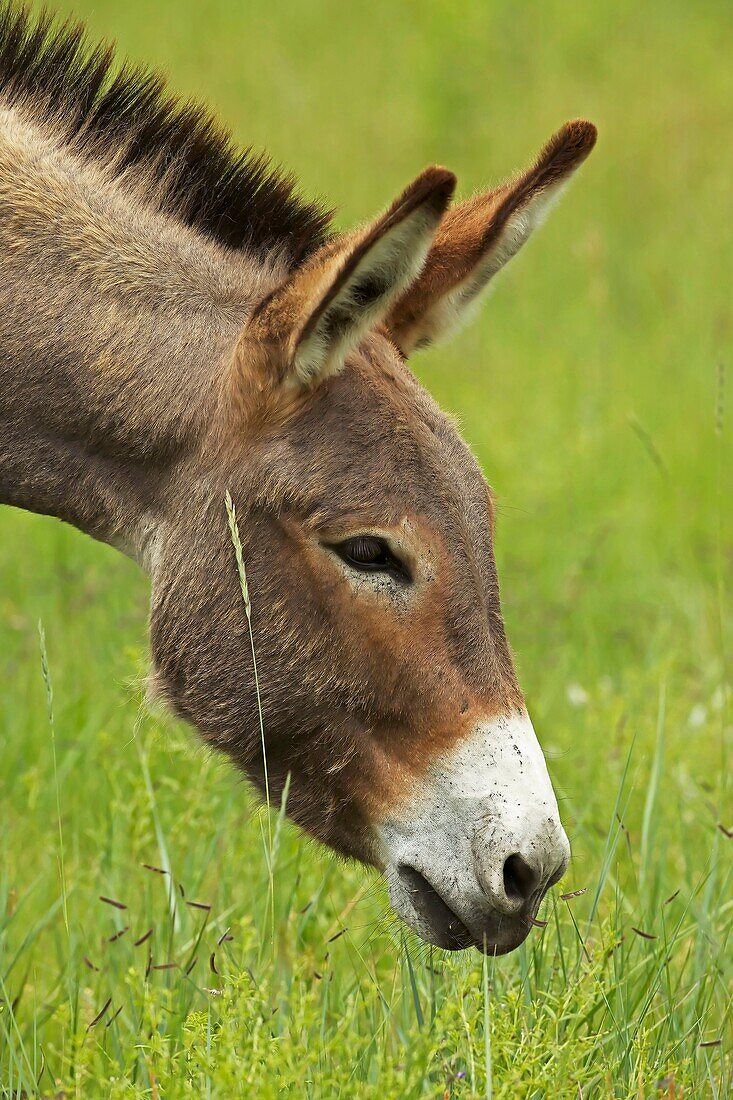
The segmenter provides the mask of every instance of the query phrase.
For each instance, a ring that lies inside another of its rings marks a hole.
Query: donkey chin
[[[474,946],[488,954],[502,955],[518,947],[526,939],[546,891],[562,877],[569,863],[570,845],[560,822],[557,803],[533,726],[524,710],[478,723],[466,740],[435,762],[417,790],[410,791],[409,812],[393,812],[378,826],[383,862],[393,910],[423,939],[449,951]]]

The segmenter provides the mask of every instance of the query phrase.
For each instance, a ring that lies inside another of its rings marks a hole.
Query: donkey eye
[[[405,565],[397,558],[385,540],[373,535],[360,535],[345,540],[331,547],[344,562],[353,568],[366,572],[382,572],[391,574],[398,580],[409,581],[410,577]]]

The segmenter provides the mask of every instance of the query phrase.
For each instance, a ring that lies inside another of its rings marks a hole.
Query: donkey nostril
[[[519,901],[526,901],[531,897],[539,884],[539,876],[527,862],[518,853],[509,856],[504,863],[503,874],[504,891],[510,900]]]

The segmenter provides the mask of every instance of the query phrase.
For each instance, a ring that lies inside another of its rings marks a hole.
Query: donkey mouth
[[[409,897],[411,907],[417,920],[416,931],[425,939],[444,950],[455,951],[465,950],[472,947],[487,955],[500,956],[515,950],[526,938],[532,925],[531,917],[539,904],[543,891],[537,891],[524,910],[510,916],[493,912],[488,913],[481,922],[484,927],[471,931],[427,878],[415,868],[407,864],[401,864],[396,867],[397,876],[401,886]],[[413,925],[413,921],[408,919],[407,923]]]
[[[474,946],[480,946],[467,927],[428,880],[416,868],[403,864],[398,866],[397,873],[401,882],[408,892],[415,912],[431,929],[431,938],[436,945],[446,950],[458,951]]]

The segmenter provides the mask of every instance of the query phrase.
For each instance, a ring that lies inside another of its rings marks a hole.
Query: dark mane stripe
[[[229,134],[199,105],[181,102],[168,94],[164,79],[143,69],[124,66],[116,72],[114,46],[89,47],[82,25],[56,23],[46,12],[37,18],[13,3],[1,3],[0,8],[0,102],[22,108],[85,158],[110,166],[129,180],[138,180],[151,201],[186,224],[230,248],[247,250],[260,257],[279,249],[294,266],[321,245],[327,236],[331,213],[318,204],[303,201],[297,196],[293,179],[274,170],[265,155],[234,150]]]

